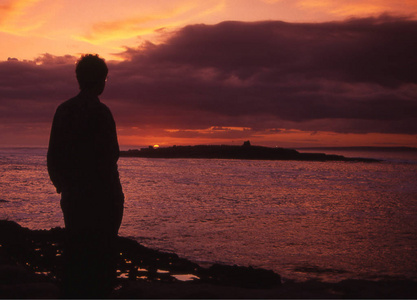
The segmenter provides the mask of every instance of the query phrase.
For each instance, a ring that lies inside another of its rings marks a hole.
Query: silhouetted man
[[[95,55],[85,55],[78,61],[76,68],[76,75],[81,92],[76,96],[63,103],[57,108],[52,125],[47,159],[49,175],[58,192],[61,193],[61,203],[67,235],[67,242],[64,252],[65,260],[63,284],[65,297],[78,298],[105,297],[111,290],[111,286],[114,275],[115,259],[114,255],[116,238],[122,220],[124,197],[118,174],[117,163],[119,156],[119,149],[114,119],[108,107],[101,103],[98,97],[104,90],[108,70],[104,60]]]

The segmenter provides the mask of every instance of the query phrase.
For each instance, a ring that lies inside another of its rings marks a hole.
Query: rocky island
[[[260,160],[286,160],[309,161],[335,161],[358,162],[379,162],[379,160],[367,158],[350,158],[339,155],[330,155],[322,153],[301,153],[293,149],[281,148],[275,148],[260,146],[252,146],[248,140],[242,146],[226,145],[207,145],[185,146],[160,147],[156,148],[152,146],[145,148],[125,151],[121,151],[120,156],[125,157],[167,158],[218,159],[237,159]]]

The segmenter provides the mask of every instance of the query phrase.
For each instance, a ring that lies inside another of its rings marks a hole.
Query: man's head
[[[99,95],[103,92],[108,72],[108,69],[104,60],[98,57],[98,55],[86,54],[79,60],[76,66],[76,75],[79,85],[80,89],[83,91],[90,91],[95,93]]]

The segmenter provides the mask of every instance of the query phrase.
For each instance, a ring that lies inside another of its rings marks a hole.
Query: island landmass
[[[382,146],[352,146],[350,147],[307,147],[297,148],[300,150],[311,150],[318,151],[316,150],[324,151],[322,150],[329,151],[362,151],[383,152],[404,152],[417,153],[417,149],[416,147],[396,146],[398,147]]]
[[[360,158],[356,157],[352,158],[339,155],[320,153],[301,153],[294,149],[273,147],[255,146],[251,145],[249,141],[245,141],[243,145],[239,146],[233,145],[206,145],[184,146],[160,147],[149,146],[148,148],[134,149],[126,151],[121,151],[120,156],[125,157],[163,158],[180,158],[203,159],[230,159],[253,160],[285,160],[308,161],[333,161],[356,162],[380,162],[380,160],[369,158]]]

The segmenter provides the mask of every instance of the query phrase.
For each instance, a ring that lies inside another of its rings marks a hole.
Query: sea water
[[[145,246],[174,253],[204,265],[215,263],[260,267],[274,270],[287,279],[301,280],[316,279],[327,281],[336,281],[355,278],[362,279],[400,278],[417,279],[417,163],[416,153],[338,153],[354,157],[373,157],[387,159],[381,163],[270,161],[206,159],[169,159],[123,158],[119,159],[119,171],[126,199],[124,216],[119,235],[133,238]],[[47,229],[64,225],[59,203],[60,198],[49,179],[46,167],[46,149],[22,148],[0,149],[0,219],[9,219],[31,229]]]

